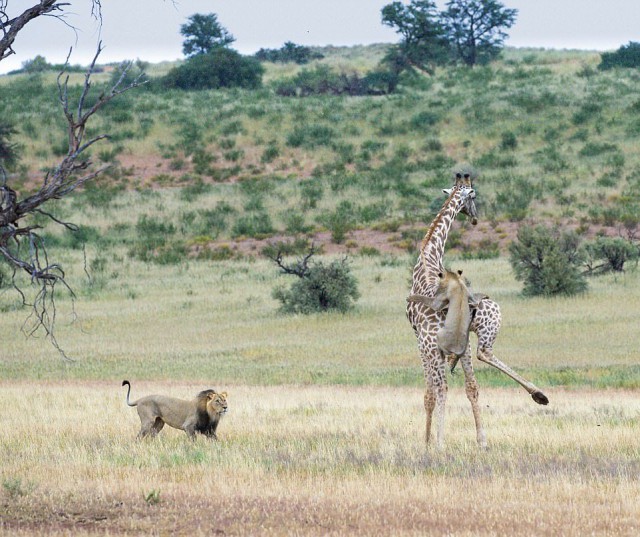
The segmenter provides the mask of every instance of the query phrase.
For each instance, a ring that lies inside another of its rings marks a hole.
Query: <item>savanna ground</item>
[[[74,235],[35,217],[53,261],[61,263],[78,297],[74,307],[66,294],[58,294],[57,338],[73,362],[63,360],[47,340],[26,339],[21,331],[27,314],[0,264],[0,535],[105,534],[269,534],[638,535],[640,458],[639,272],[631,261],[625,273],[589,278],[589,292],[572,298],[524,299],[505,256],[519,226],[541,223],[573,228],[586,240],[598,233],[615,235],[637,230],[640,185],[638,73],[634,70],[597,71],[598,53],[508,49],[500,62],[473,69],[445,68],[432,77],[407,78],[396,94],[382,97],[317,96],[301,99],[278,96],[273,84],[300,71],[298,66],[267,65],[264,88],[253,91],[170,92],[152,84],[111,104],[91,129],[113,135],[93,153],[94,160],[114,166],[94,184],[49,208],[56,219],[81,225]],[[482,172],[476,184],[482,221],[474,230],[460,218],[447,242],[447,262],[501,305],[504,319],[495,354],[539,386],[552,402],[541,408],[507,378],[482,364],[476,364],[489,448],[479,451],[461,374],[450,377],[445,449],[442,453],[424,448],[423,380],[414,337],[403,312],[417,245],[443,200],[441,188],[451,186],[451,170],[462,162]],[[271,290],[292,282],[260,254],[266,242],[301,240],[293,254],[301,254],[312,241],[323,246],[322,260],[347,253],[362,296],[350,314],[281,315]],[[9,180],[22,194],[31,190],[67,148],[52,73],[37,76],[0,76],[0,115],[16,127],[23,158]],[[154,392],[189,398],[208,386],[229,392],[230,411],[219,428],[220,442],[188,441],[183,433],[165,429],[157,440],[137,443],[138,417],[125,403],[122,379],[132,381],[132,398]],[[347,73],[372,70],[385,51],[376,46],[326,50],[320,63]],[[152,77],[168,70],[166,65],[151,68]]]
[[[459,375],[450,378],[445,451],[425,450],[421,374],[414,338],[403,312],[411,263],[410,258],[356,257],[351,261],[362,295],[354,312],[344,315],[280,316],[270,290],[284,280],[266,261],[198,262],[166,267],[124,260],[116,282],[93,291],[96,281],[82,280],[82,254],[70,251],[67,263],[78,271],[78,321],[69,325],[70,303],[62,297],[59,307],[59,338],[76,362],[62,362],[46,341],[26,339],[19,332],[26,312],[9,308],[9,295],[4,292],[2,371],[0,411],[1,533],[6,535],[97,534],[265,534],[324,535],[328,534],[581,535],[637,535],[640,509],[637,499],[640,465],[637,333],[632,330],[640,296],[637,271],[590,280],[590,293],[572,299],[522,299],[506,260],[449,260],[501,304],[505,320],[495,353],[539,385],[551,399],[548,407],[537,406],[522,389],[478,363],[477,370],[489,447],[483,452],[476,447],[473,421]],[[132,381],[132,398],[154,392],[189,398],[205,386],[228,390],[230,410],[219,428],[220,442],[188,441],[183,432],[165,429],[155,441],[136,442],[139,418],[124,402],[123,377]]]

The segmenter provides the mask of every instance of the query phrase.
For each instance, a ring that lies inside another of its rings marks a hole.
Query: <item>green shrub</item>
[[[510,131],[506,131],[501,134],[501,141],[499,146],[501,150],[515,150],[518,145],[517,137],[514,133]]]
[[[5,478],[2,483],[2,488],[10,500],[14,500],[20,497],[29,495],[35,490],[36,484],[31,481],[24,481],[19,477],[11,477],[9,478]]]
[[[295,235],[308,233],[312,230],[312,226],[307,225],[306,222],[305,214],[302,212],[294,210],[288,210],[283,214],[283,219],[287,233]]]
[[[314,264],[287,289],[280,287],[273,290],[273,297],[281,302],[281,312],[295,314],[307,314],[332,310],[343,312],[352,309],[354,302],[360,297],[356,279],[352,274],[345,259],[326,265],[320,262]]]
[[[490,239],[482,239],[477,245],[476,247],[463,247],[462,255],[463,259],[481,259],[481,260],[498,258],[500,255],[499,243]]]
[[[145,260],[154,262],[154,263],[162,265],[173,265],[182,263],[187,257],[188,250],[186,244],[182,241],[171,241],[157,248],[155,252],[151,253]]]
[[[510,221],[519,221],[527,217],[529,207],[533,199],[539,192],[539,186],[536,187],[533,183],[524,177],[502,176],[500,180],[500,188],[496,195],[495,201],[493,205],[494,212],[498,214],[504,214]]]
[[[412,129],[416,131],[429,132],[433,126],[437,124],[440,119],[440,115],[435,112],[427,110],[428,111],[422,111],[412,116],[409,122]]]
[[[0,165],[10,170],[14,169],[20,158],[20,148],[18,144],[12,142],[12,138],[17,132],[14,125],[3,120],[0,123]],[[69,146],[67,145],[63,154],[65,154]]]
[[[269,244],[262,249],[262,255],[271,259],[275,259],[280,254],[281,256],[288,255],[300,255],[309,251],[311,246],[309,240],[305,238],[297,238],[292,241],[277,241]]]
[[[606,52],[601,54],[601,61],[597,68],[601,70],[607,70],[619,67],[622,68],[636,68],[640,67],[640,42],[630,42],[625,46],[621,46],[616,52]]]
[[[0,289],[9,287],[12,285],[10,271],[7,264],[4,260],[0,260]]]
[[[590,273],[600,273],[612,271],[621,272],[624,270],[624,264],[628,261],[638,260],[639,254],[638,246],[629,241],[619,237],[612,238],[608,237],[599,237],[594,241],[585,245],[585,249],[587,258],[586,264]]]
[[[243,56],[234,50],[220,47],[216,47],[207,53],[198,54],[190,58],[183,64],[171,70],[165,77],[163,81],[165,87],[187,90],[197,90],[239,87],[253,89],[260,87],[262,83],[262,76],[264,69],[258,60]]]
[[[280,156],[280,151],[276,142],[270,142],[264,150],[261,156],[261,163],[269,163],[273,162],[276,158]]]
[[[195,229],[197,235],[208,235],[216,238],[227,229],[227,218],[236,212],[234,208],[224,201],[219,201],[214,209],[205,209],[198,211],[196,220]]]
[[[601,155],[605,153],[615,152],[619,152],[619,147],[615,144],[605,142],[601,143],[593,142],[589,142],[584,145],[579,151],[579,155],[585,157],[590,157],[597,156]]]
[[[211,164],[216,161],[216,157],[210,153],[202,149],[196,149],[193,153],[192,160],[193,170],[196,174],[209,176],[212,177],[215,175],[215,171],[212,167]]]
[[[358,210],[359,220],[365,223],[369,223],[384,219],[389,214],[390,208],[388,201],[380,201],[365,205]]]
[[[248,237],[263,238],[273,234],[274,230],[270,216],[265,212],[260,211],[255,213],[242,216],[236,221],[233,227],[232,233],[234,237],[238,237],[243,236]]]
[[[574,295],[587,290],[587,284],[584,276],[579,269],[582,262],[582,257],[580,251],[580,239],[573,231],[561,232],[557,229],[552,229],[542,226],[521,226],[518,231],[516,240],[509,245],[510,257],[510,262],[517,280],[524,282],[523,295],[532,296]]]
[[[180,199],[187,202],[193,202],[199,197],[211,191],[212,186],[200,180],[197,180],[192,183],[183,187],[180,191]]]
[[[185,119],[181,124],[177,134],[177,138],[176,147],[182,150],[186,156],[192,155],[195,151],[203,149],[203,141],[204,135],[203,128],[197,123],[193,121],[188,121]]]
[[[109,185],[103,180],[86,182],[80,195],[74,198],[74,203],[78,206],[82,206],[83,203],[87,203],[90,206],[96,208],[107,209],[115,199],[124,189],[123,185]]]
[[[198,251],[196,258],[200,260],[217,261],[224,261],[236,258],[236,254],[230,246],[226,245],[216,247],[212,248],[204,248]]]
[[[176,228],[173,224],[165,222],[157,218],[151,217],[145,214],[139,217],[135,227],[136,235],[136,239],[133,247],[130,251],[130,255],[144,261],[156,261],[163,264],[175,261],[176,255],[174,249],[181,249],[169,245],[170,238],[176,233]],[[187,252],[183,247],[183,253]]]
[[[320,181],[312,179],[302,182],[300,185],[300,193],[303,204],[303,208],[310,209],[316,208],[317,204],[323,197],[323,187]]]
[[[291,62],[301,65],[306,64],[315,59],[322,59],[324,56],[320,53],[307,46],[297,45],[295,43],[288,41],[279,49],[269,49],[261,48],[255,53],[255,58],[261,61],[276,62],[284,63]]]
[[[59,242],[60,246],[68,247],[74,249],[82,249],[85,244],[97,244],[101,237],[99,229],[95,227],[80,225],[75,230],[65,229],[62,240]]]
[[[394,92],[398,82],[398,75],[385,70],[372,71],[363,77],[356,73],[349,74],[337,72],[325,65],[318,65],[313,69],[303,69],[293,77],[278,81],[275,85],[275,90],[278,95],[289,97],[304,97],[314,95],[349,95],[353,96],[364,95],[382,95]]]
[[[318,146],[330,146],[337,136],[335,130],[328,126],[315,124],[309,125],[299,125],[295,126],[293,131],[288,134],[286,141],[287,145],[294,147],[300,147],[312,149]]]
[[[324,214],[318,218],[319,222],[330,230],[332,235],[332,241],[335,243],[342,243],[346,237],[346,234],[354,228],[357,221],[356,217],[357,211],[353,204],[346,200],[339,203],[335,211]]]
[[[577,111],[573,114],[572,119],[573,124],[577,125],[581,125],[594,120],[598,119],[603,109],[602,103],[594,99],[590,98],[589,100],[581,104]]]

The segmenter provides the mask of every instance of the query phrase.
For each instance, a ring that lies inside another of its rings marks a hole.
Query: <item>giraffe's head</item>
[[[473,225],[477,225],[477,209],[475,203],[476,194],[473,188],[471,175],[468,173],[456,173],[456,180],[452,189],[443,189],[444,194],[451,195],[454,190],[458,191],[462,206],[460,212],[466,215],[470,218]]]

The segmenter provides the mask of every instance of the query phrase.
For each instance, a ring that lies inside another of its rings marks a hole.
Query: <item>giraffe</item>
[[[440,276],[444,271],[442,259],[448,234],[457,214],[461,212],[471,218],[472,224],[477,224],[477,212],[475,204],[475,194],[469,174],[458,173],[453,188],[443,190],[448,196],[441,209],[432,222],[422,242],[419,259],[413,270],[411,295],[434,297],[438,287]],[[444,322],[446,316],[443,311],[435,311],[427,307],[423,301],[407,300],[407,316],[416,334],[426,384],[424,403],[426,414],[426,444],[430,442],[432,417],[435,409],[437,417],[436,444],[441,449],[444,439],[444,410],[447,392],[447,385],[445,373],[447,358],[440,350],[437,343],[437,332]],[[516,373],[493,355],[493,346],[501,324],[501,313],[498,304],[486,296],[482,296],[471,306],[472,318],[470,329],[478,336],[477,358],[501,371],[523,386],[538,404],[548,404],[548,399],[536,386]],[[465,392],[471,404],[476,428],[477,443],[482,447],[486,447],[486,438],[482,424],[478,400],[478,385],[474,375],[469,343],[463,356],[455,356],[449,361],[454,368],[459,359],[465,376]]]

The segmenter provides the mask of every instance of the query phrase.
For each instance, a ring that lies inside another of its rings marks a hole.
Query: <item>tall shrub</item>
[[[281,302],[281,311],[288,313],[295,313],[307,314],[332,310],[336,310],[344,313],[353,307],[353,302],[358,299],[360,295],[357,286],[357,280],[351,273],[350,269],[345,259],[334,261],[327,265],[321,262],[315,263],[287,289],[280,287],[273,290],[273,297]]]
[[[523,226],[518,230],[517,239],[509,246],[510,256],[510,262],[515,274],[516,279],[524,283],[523,294],[527,296],[533,296],[574,295],[587,289],[586,279],[580,270],[582,256],[580,248],[580,239],[576,233],[569,231],[561,232],[557,228],[551,229],[540,225],[535,227]]]
[[[598,69],[603,70],[607,70],[618,67],[625,68],[635,68],[640,67],[640,42],[630,42],[625,46],[621,46],[616,52],[606,52],[601,55],[601,62],[598,66]]]
[[[205,54],[199,54],[190,58],[183,64],[171,70],[164,78],[164,85],[169,88],[176,88],[188,90],[216,89],[221,88],[239,87],[253,89],[260,87],[262,83],[262,76],[264,69],[258,60],[250,57],[243,56],[236,51],[230,49],[218,47]]]

